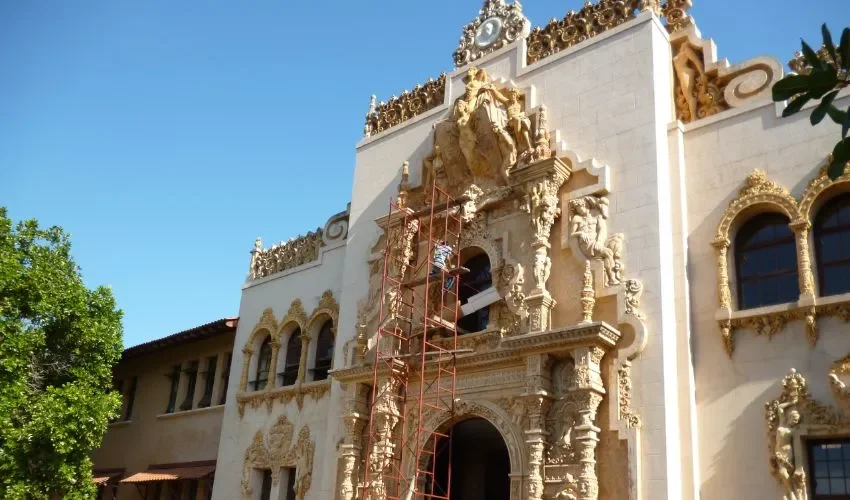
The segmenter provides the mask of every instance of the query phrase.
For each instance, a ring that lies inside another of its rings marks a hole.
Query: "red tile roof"
[[[238,324],[238,318],[233,317],[231,318],[224,318],[190,329],[144,343],[128,348],[123,351],[122,360],[135,358],[167,348],[180,346],[193,342],[208,339],[216,336],[235,332]]]

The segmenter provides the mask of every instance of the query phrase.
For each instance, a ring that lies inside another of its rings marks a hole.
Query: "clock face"
[[[487,47],[496,41],[501,31],[502,25],[501,19],[497,18],[489,18],[480,25],[476,32],[475,42],[480,47]]]

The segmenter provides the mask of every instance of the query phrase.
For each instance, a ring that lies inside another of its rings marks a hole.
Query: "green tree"
[[[110,289],[103,287],[90,290],[84,285],[78,267],[72,259],[69,235],[57,226],[42,230],[34,219],[13,224],[5,208],[0,207],[0,499],[89,499],[95,497],[90,452],[100,445],[110,419],[116,416],[121,404],[120,396],[112,390],[112,368],[122,355],[122,312],[117,308]]]
[[[833,121],[841,126],[841,140],[836,144],[828,170],[829,175],[833,180],[843,174],[845,166],[850,159],[850,137],[847,137],[850,130],[850,107],[843,111],[832,104],[840,90],[850,85],[850,28],[844,28],[838,48],[834,45],[831,34],[825,23],[822,27],[823,47],[816,53],[805,41],[801,40],[803,64],[797,74],[789,74],[775,84],[772,90],[773,101],[791,100],[783,112],[784,117],[790,116],[800,111],[805,104],[811,100],[820,101],[810,114],[810,121],[813,126],[819,124],[828,114]]]

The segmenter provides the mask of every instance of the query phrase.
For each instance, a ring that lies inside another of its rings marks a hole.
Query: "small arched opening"
[[[436,464],[429,459],[428,470],[435,479],[430,481],[430,474],[425,475],[425,493],[437,496],[446,496],[449,491],[449,483],[451,489],[449,497],[453,500],[510,500],[510,456],[505,442],[498,429],[485,419],[477,417],[456,423],[448,432],[449,437],[440,439],[436,447]],[[451,462],[451,475],[449,478],[449,462]]]

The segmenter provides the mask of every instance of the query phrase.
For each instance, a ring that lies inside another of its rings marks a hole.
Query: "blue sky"
[[[4,0],[0,7],[0,200],[14,219],[34,217],[46,225],[61,225],[72,234],[75,256],[89,285],[110,284],[124,313],[126,347],[237,313],[253,240],[258,234],[268,244],[321,226],[328,216],[343,209],[350,197],[355,151],[370,93],[384,99],[452,67],[451,56],[463,26],[477,14],[481,0],[252,1],[190,0]],[[850,3],[846,0],[694,0],[693,14],[704,36],[715,39],[719,55],[734,63],[756,55],[771,54],[784,63],[798,48],[801,35],[813,45],[820,43],[819,24],[829,20],[837,41],[844,23],[850,22]],[[581,6],[582,0],[525,0],[524,10],[535,26]]]

